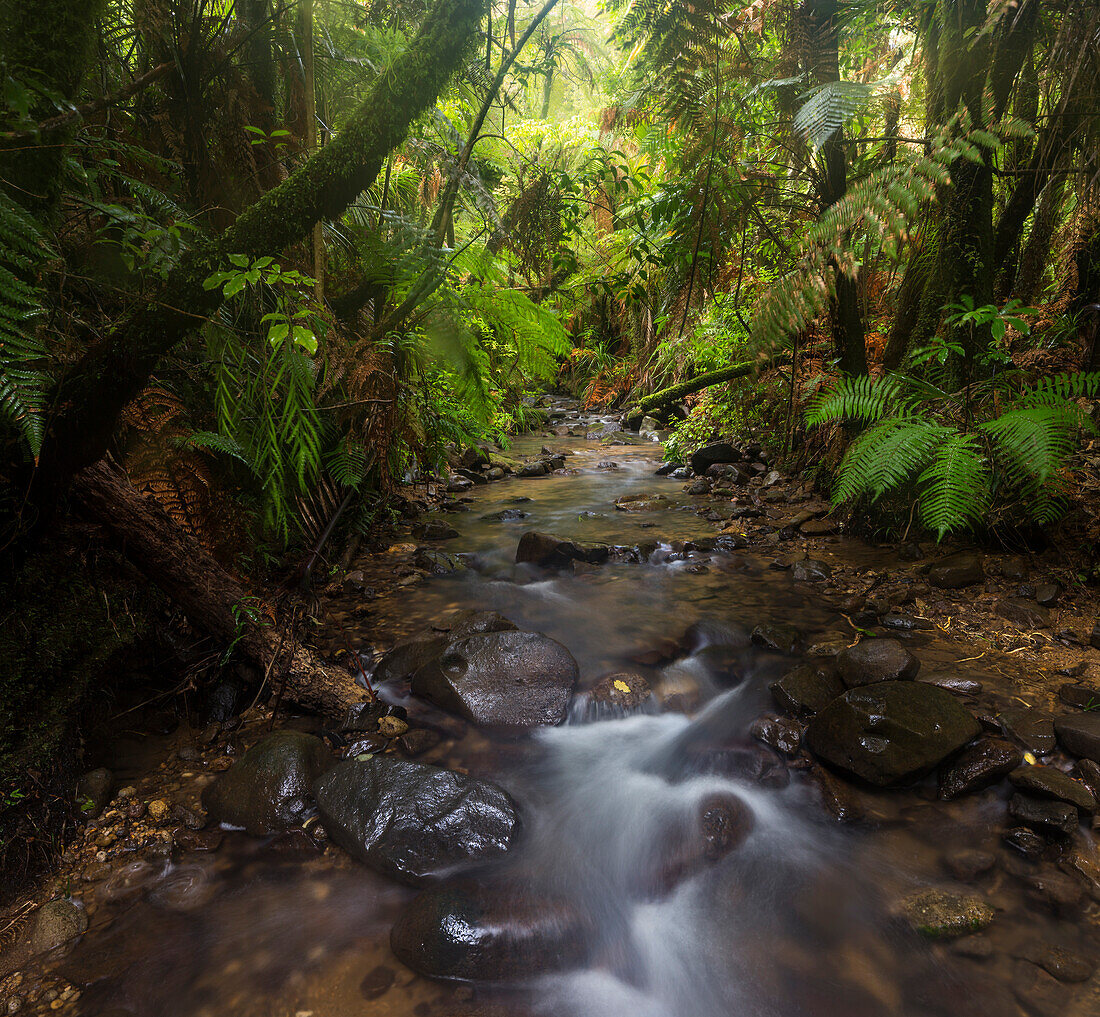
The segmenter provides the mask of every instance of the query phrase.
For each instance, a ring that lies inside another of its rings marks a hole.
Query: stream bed
[[[768,686],[804,658],[753,643],[731,660],[709,651],[705,634],[686,655],[671,652],[692,625],[696,633],[795,627],[803,645],[855,642],[854,627],[820,589],[772,566],[777,550],[682,551],[680,542],[715,536],[681,481],[658,476],[660,445],[612,445],[565,435],[549,442],[568,454],[566,471],[472,487],[444,518],[460,535],[432,546],[466,557],[467,568],[419,582],[374,603],[365,618],[354,592],[340,597],[330,650],[350,640],[369,653],[461,609],[491,610],[565,645],[580,665],[579,691],[567,723],[517,738],[490,736],[467,724],[418,758],[494,780],[518,803],[523,831],[511,851],[470,876],[479,887],[505,887],[518,907],[505,917],[534,959],[529,974],[500,984],[435,982],[410,972],[389,950],[390,929],[417,892],[387,880],[300,831],[269,838],[198,831],[164,857],[116,858],[73,893],[89,906],[91,927],[72,951],[51,967],[80,988],[79,1013],[125,1017],[870,1017],[1100,1017],[1098,904],[1084,874],[1098,872],[1093,836],[1083,829],[1059,857],[1025,858],[1003,844],[1007,791],[997,787],[953,801],[940,800],[934,777],[905,790],[876,791],[828,778],[804,751],[786,759],[751,737],[752,722],[776,707]],[[902,918],[898,902],[928,887],[980,897],[995,913],[987,929],[973,935],[929,941]],[[628,546],[657,542],[642,561],[614,560],[593,568],[550,570],[514,562],[518,540],[529,529]],[[982,707],[1016,703],[1019,691],[965,649],[932,630],[904,634],[923,674],[971,678],[984,684]],[[715,803],[734,799],[748,811],[733,847],[713,858],[686,857],[675,832]],[[607,674],[642,675],[653,692],[642,709],[619,716],[594,708],[584,692]],[[154,757],[166,758],[193,736],[177,733],[116,744],[113,764],[119,783],[137,782]],[[833,536],[814,553],[827,563],[890,569],[890,552]],[[1054,977],[1037,958],[1061,950],[1090,966],[1083,982]],[[174,785],[195,794],[211,779],[201,750]],[[562,942],[571,961],[540,970],[539,936]],[[643,512],[617,511],[616,498],[646,493],[666,496]],[[512,455],[536,454],[546,438],[518,439]],[[407,703],[405,688],[382,689],[384,699]],[[315,730],[311,717],[291,723]]]

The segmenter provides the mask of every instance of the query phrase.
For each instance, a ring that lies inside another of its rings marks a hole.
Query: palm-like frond
[[[900,381],[890,376],[878,380],[869,376],[839,378],[832,386],[817,393],[807,404],[805,411],[805,419],[808,426],[815,426],[825,422],[845,419],[866,422],[875,422],[884,417],[900,393]]]
[[[953,429],[928,419],[917,417],[889,417],[877,423],[854,441],[843,459],[833,494],[834,504],[866,497],[876,500],[888,491],[899,487],[927,465],[939,445],[953,433]]]

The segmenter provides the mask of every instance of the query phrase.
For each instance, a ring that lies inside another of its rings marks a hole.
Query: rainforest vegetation
[[[555,390],[664,432],[670,461],[722,436],[749,435],[810,478],[866,531],[1029,541],[1069,525],[1088,548],[1097,538],[1080,469],[1100,388],[1100,11],[1068,0],[521,0],[0,0],[0,538],[4,620],[0,637],[0,806],[42,800],[65,769],[66,712],[112,669],[147,652],[148,631],[183,613],[215,668],[235,653],[270,672],[304,613],[269,591],[321,586],[468,449],[547,426],[539,396]],[[324,705],[324,661],[292,648],[299,701]]]

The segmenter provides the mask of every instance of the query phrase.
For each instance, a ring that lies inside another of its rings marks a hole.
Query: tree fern
[[[899,382],[891,377],[878,379],[867,376],[840,378],[836,384],[817,393],[808,403],[805,410],[806,425],[815,426],[828,421],[848,419],[869,423],[879,420],[884,417],[899,393]]]
[[[941,441],[934,450],[931,461],[917,479],[920,489],[920,512],[922,523],[940,539],[949,532],[981,522],[988,511],[990,496],[990,481],[988,465],[977,437],[972,434],[956,433]]]
[[[41,229],[35,220],[0,188],[0,418],[16,428],[36,460],[41,449],[50,378],[42,368],[46,357],[45,345],[37,331],[38,322],[42,314],[42,293],[36,282],[36,276],[45,258],[50,252]]]
[[[881,83],[836,80],[827,82],[803,94],[805,101],[792,120],[792,130],[804,139],[816,150],[837,134],[849,120],[868,105],[878,90]]]

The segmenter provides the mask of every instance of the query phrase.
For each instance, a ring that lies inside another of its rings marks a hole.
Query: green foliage
[[[46,358],[46,348],[38,330],[43,311],[43,294],[36,278],[46,257],[51,253],[39,224],[0,188],[0,419],[17,428],[30,452],[36,459],[41,449],[44,432],[44,418],[51,381],[48,373],[42,369]]]
[[[811,400],[804,415],[810,427],[843,420],[872,425],[852,442],[838,471],[833,493],[834,505],[877,499],[913,484],[919,501],[921,522],[941,539],[948,533],[1023,514],[1042,525],[1054,521],[1063,509],[1064,471],[1082,430],[1094,433],[1097,428],[1072,400],[1100,392],[1100,373],[1077,373],[1042,379],[1037,384],[1012,388],[1015,378],[994,380],[956,392],[946,392],[898,374],[879,380],[843,378]]]

